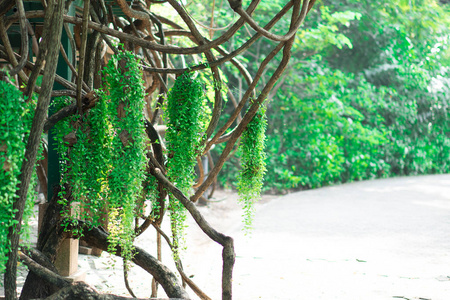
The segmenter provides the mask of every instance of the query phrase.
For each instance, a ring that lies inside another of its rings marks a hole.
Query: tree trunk
[[[67,234],[58,234],[57,230],[60,220],[60,212],[64,209],[58,202],[58,196],[60,188],[54,190],[53,197],[49,203],[43,218],[40,232],[38,236],[37,249],[42,255],[41,257],[37,257],[31,253],[30,257],[40,264],[53,272],[57,273],[57,269],[53,264],[56,258],[56,254],[61,243],[67,236]],[[20,296],[20,300],[24,300],[47,297],[56,292],[59,288],[50,284],[30,270],[26,279]]]
[[[43,128],[49,105],[51,93],[56,72],[56,63],[48,63],[45,68],[43,78],[41,90],[38,101],[26,150],[25,157],[21,170],[20,187],[18,193],[18,198],[13,207],[17,211],[14,219],[18,222],[16,226],[10,228],[9,237],[11,244],[11,249],[6,267],[6,273],[4,278],[5,294],[7,300],[13,300],[17,299],[16,289],[17,261],[17,254],[19,242],[22,219],[27,195],[31,176],[35,162]],[[46,36],[48,40],[40,50],[40,55],[45,56],[47,62],[54,62],[58,60],[59,50],[54,47],[47,45],[56,45],[60,43],[63,21],[64,1],[59,0],[48,1],[47,12],[48,16],[44,21],[44,28]]]

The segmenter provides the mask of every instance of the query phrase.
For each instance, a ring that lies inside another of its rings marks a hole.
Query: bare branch
[[[79,115],[82,113],[82,96],[81,92],[84,73],[84,69],[86,50],[88,26],[90,1],[84,1],[83,16],[82,31],[82,35],[81,46],[79,52],[78,77],[77,75],[77,93],[76,102]]]
[[[44,267],[40,264],[39,264],[29,257],[22,252],[19,252],[19,256],[21,261],[26,265],[28,266],[30,270],[34,272],[35,274],[44,279],[51,284],[55,286],[62,287],[68,286],[71,282],[66,278]]]
[[[296,33],[301,24],[302,24],[303,20],[302,18],[297,18],[295,14],[292,15],[293,19],[296,19],[295,23],[291,23],[291,27],[287,34],[282,36],[271,33],[265,29],[259,26],[255,20],[244,10],[243,11],[242,6],[237,6],[235,10],[253,29],[265,37],[269,39],[274,41],[283,42],[288,40],[292,38]],[[309,0],[303,0],[303,4],[305,15],[306,15],[308,4],[309,6]],[[294,0],[294,3],[300,3],[301,0]],[[276,20],[277,21],[280,19]]]
[[[19,21],[21,36],[21,52],[22,56],[18,64],[10,71],[10,75],[13,76],[17,74],[21,71],[25,64],[27,60],[28,56],[28,34],[27,21],[25,16],[25,12],[22,0],[16,0],[16,6],[19,16]]]
[[[207,235],[213,240],[223,246],[222,259],[223,259],[222,278],[222,299],[231,299],[232,291],[232,274],[235,258],[233,239],[215,230],[204,218],[198,210],[193,202],[192,202],[177,188],[164,176],[160,169],[153,166],[152,173],[172,194],[175,197],[184,205],[201,229]]]

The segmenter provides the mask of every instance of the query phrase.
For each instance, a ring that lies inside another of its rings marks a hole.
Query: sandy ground
[[[236,202],[236,194],[222,191],[215,194],[215,199],[207,207],[198,207],[212,225],[235,239],[236,261],[233,280],[234,299],[415,299],[449,300],[450,294],[450,174],[417,177],[386,179],[354,183],[289,194],[281,197],[265,197],[257,206],[257,213],[253,231],[250,236],[243,234],[241,220],[241,211]],[[183,257],[184,271],[213,299],[220,299],[221,259],[221,246],[211,241],[189,220],[188,235],[186,239],[187,250]],[[115,263],[106,253],[99,257],[79,255],[79,268],[86,271],[86,282],[101,291],[128,295],[124,285],[120,260]],[[138,297],[149,297],[151,290],[151,276],[134,266],[130,273],[130,284]],[[137,244],[152,254],[156,253],[155,232],[150,230],[137,239]],[[162,261],[174,270],[169,250],[165,246]],[[19,280],[20,284],[26,273],[22,271]],[[161,288],[158,297],[165,297]],[[192,298],[196,300],[195,293],[189,291]],[[168,224],[164,224],[166,233]]]

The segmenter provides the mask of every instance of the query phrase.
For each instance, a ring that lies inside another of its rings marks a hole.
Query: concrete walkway
[[[236,239],[237,255],[235,275],[235,299],[422,299],[445,300],[450,298],[450,175],[435,175],[370,181],[354,183],[291,194],[277,199],[259,208],[252,240],[247,240],[237,232]]]
[[[240,218],[241,211],[235,204],[236,194],[217,195],[220,202],[211,204],[209,208],[200,208],[208,220],[217,228],[234,238],[237,257],[234,273],[234,299],[240,300],[261,299],[305,300],[330,299],[350,300],[369,299],[418,299],[449,300],[450,294],[450,175],[435,175],[360,182],[294,193],[281,197],[262,201],[258,206],[253,232],[250,237],[243,234]],[[192,224],[189,229],[187,244],[188,250],[183,260],[186,272],[193,276],[193,280],[213,299],[220,299],[221,259],[221,247],[208,239]],[[136,267],[130,277],[131,285],[135,287],[135,293],[143,297],[149,294],[149,278]],[[138,241],[152,252],[154,238],[147,236]],[[118,278],[111,291],[119,292],[118,287],[123,285],[119,271]],[[165,256],[165,263],[171,265],[168,252]]]
[[[257,212],[253,231],[250,237],[242,233],[241,209],[236,205],[236,193],[216,193],[216,202],[199,208],[209,222],[216,228],[234,238],[237,257],[234,272],[234,300],[266,299],[300,300],[335,299],[345,300],[374,299],[419,299],[450,300],[450,174],[414,177],[387,179],[361,182],[294,193],[281,197],[265,197],[257,206]],[[221,299],[221,246],[210,241],[191,220],[186,243],[188,250],[183,258],[185,272],[214,300]],[[86,282],[103,292],[109,292],[129,296],[124,286],[120,260],[115,265],[105,252],[100,258],[81,255],[79,261],[80,268],[87,271]],[[129,277],[130,284],[138,297],[150,297],[152,277],[138,267],[132,267]],[[156,253],[155,232],[150,230],[137,239],[137,244],[152,254]],[[175,271],[168,247],[163,248],[163,262]],[[168,224],[163,224],[166,232],[170,232]],[[166,296],[161,289],[159,297]],[[196,295],[189,290],[194,300]]]

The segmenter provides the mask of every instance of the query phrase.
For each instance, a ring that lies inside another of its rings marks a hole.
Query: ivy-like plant
[[[244,230],[248,231],[251,229],[254,213],[254,205],[260,198],[264,175],[266,171],[265,162],[266,156],[265,151],[265,132],[267,125],[266,114],[265,116],[266,107],[262,106],[251,121],[250,121],[242,135],[241,147],[242,151],[241,164],[241,170],[238,179],[237,187],[239,196],[239,203],[243,206],[244,212]]]
[[[185,73],[177,78],[174,85],[168,94],[166,111],[167,125],[166,137],[168,154],[167,171],[167,176],[184,194],[189,195],[191,189],[195,178],[195,171],[196,157],[200,149],[199,148],[205,127],[204,90],[200,81],[196,80],[191,73]],[[183,205],[175,197],[169,196],[169,207],[171,222],[174,248],[178,249],[181,235],[185,226],[186,213]],[[179,254],[174,253],[175,257]]]
[[[112,57],[103,72],[105,84],[102,91],[96,91],[100,97],[98,104],[87,114],[66,119],[57,125],[58,150],[62,159],[66,163],[61,164],[62,183],[67,182],[72,188],[72,194],[75,201],[79,201],[85,213],[77,216],[89,221],[95,226],[100,225],[100,219],[104,212],[108,212],[109,252],[114,253],[117,246],[121,246],[121,253],[125,260],[130,260],[132,256],[134,235],[134,228],[133,224],[137,201],[141,194],[147,159],[145,153],[148,141],[145,134],[143,114],[144,104],[144,85],[138,61],[131,52],[123,52]],[[73,146],[69,147],[68,136],[72,137]],[[68,202],[61,197],[63,202]],[[66,210],[66,216],[70,216]]]
[[[66,118],[57,123],[54,127],[54,132],[55,146],[59,156],[59,169],[60,173],[61,189],[59,193],[59,204],[61,204],[63,208],[62,215],[66,217],[70,217],[69,204],[66,197],[67,191],[67,184],[72,184],[72,178],[77,175],[73,173],[72,164],[74,160],[71,160],[69,152],[70,146],[69,137],[75,138],[76,132],[73,127],[73,124],[76,124],[79,118],[79,114]],[[70,99],[66,97],[58,97],[53,100],[52,105],[56,111],[70,104]]]
[[[112,144],[111,166],[112,170],[109,176],[109,187],[110,195],[108,199],[110,219],[114,219],[120,223],[120,229],[116,235],[113,229],[114,222],[109,226],[111,251],[117,245],[121,246],[124,257],[131,257],[132,247],[132,242],[134,238],[134,228],[133,224],[136,205],[142,189],[142,184],[145,178],[145,168],[147,161],[145,153],[148,140],[145,133],[143,112],[145,103],[144,96],[145,96],[144,83],[138,61],[131,52],[121,52],[110,60],[103,72],[106,83],[104,89],[110,91],[107,96],[108,110],[114,133]]]
[[[29,133],[34,112],[32,109],[33,101],[27,103],[23,100],[22,93],[12,84],[0,80],[0,183],[0,274],[3,273],[8,254],[10,250],[10,242],[8,238],[8,232],[11,227],[15,226],[13,204],[17,199],[17,190],[20,179],[20,172],[24,157],[27,137]],[[28,195],[23,217],[24,223],[21,234],[28,232],[27,222],[32,213],[34,203],[33,198],[33,188],[36,182],[36,176],[32,176]]]

